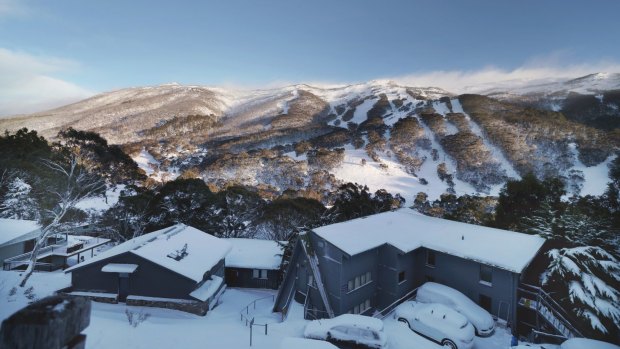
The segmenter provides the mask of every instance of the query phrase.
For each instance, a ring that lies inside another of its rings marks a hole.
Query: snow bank
[[[315,233],[350,255],[354,255],[388,243],[406,253],[421,247],[480,262],[517,273],[522,271],[538,252],[545,240],[538,236],[485,227],[426,216],[409,209],[402,209],[394,211],[382,213],[314,229]]]
[[[560,349],[620,349],[620,346],[596,340],[584,338],[573,338],[566,341],[561,344]]]

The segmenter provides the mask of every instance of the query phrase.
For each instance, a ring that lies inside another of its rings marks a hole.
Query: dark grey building
[[[280,266],[282,259],[282,251],[280,243],[275,241],[255,239],[232,238],[226,240],[231,243],[232,248],[225,260],[226,266],[225,265],[226,282],[229,287],[254,288],[263,288],[276,289],[280,286],[281,276]]]
[[[457,289],[501,319],[516,323],[517,293],[521,274],[543,245],[544,241],[541,237],[424,216],[410,209],[401,209],[318,228],[301,235],[293,251],[292,258],[277,297],[274,311],[287,313],[290,302],[294,299],[304,305],[305,318],[329,317],[345,313],[355,313],[369,315],[386,314],[397,304],[411,297],[419,286],[428,281],[434,281]]]
[[[1,261],[32,251],[37,237],[40,235],[40,227],[35,221],[10,219],[0,219],[0,261]]]
[[[129,304],[173,308],[203,314],[217,303],[218,298],[225,288],[224,275],[224,258],[231,248],[230,243],[189,226],[179,224],[169,228],[150,233],[125,242],[65,271],[71,273],[72,285],[65,293],[113,302],[125,302]]]

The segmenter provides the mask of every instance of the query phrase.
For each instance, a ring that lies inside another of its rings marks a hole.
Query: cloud
[[[535,59],[520,67],[512,70],[502,69],[491,66],[476,70],[455,70],[424,72],[395,77],[389,79],[404,85],[415,87],[417,86],[424,87],[430,86],[439,87],[454,93],[472,93],[484,91],[493,88],[516,88],[531,84],[557,81],[575,78],[598,72],[604,72],[613,73],[620,72],[620,63],[609,61],[602,61],[598,63],[564,65],[560,64],[554,59]]]
[[[6,116],[40,111],[63,105],[80,100],[93,95],[93,92],[67,81],[52,76],[56,73],[76,70],[80,66],[72,61],[52,57],[36,56],[26,53],[0,48],[0,116]]]
[[[23,2],[19,2],[18,0],[0,0],[0,18],[10,16],[17,16],[24,15],[28,13],[28,11]]]

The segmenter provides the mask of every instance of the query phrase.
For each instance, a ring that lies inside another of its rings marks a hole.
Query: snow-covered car
[[[474,343],[475,332],[474,328],[465,316],[442,304],[432,303],[405,302],[396,308],[395,313],[395,318],[399,321],[404,322],[413,331],[446,347],[453,349],[471,349]]]
[[[282,340],[280,344],[280,349],[339,349],[334,345],[324,341],[311,339],[301,338],[287,337]]]
[[[591,339],[583,338],[572,338],[567,340],[560,345],[560,349],[620,349],[620,346],[605,342]]]
[[[451,308],[464,315],[474,327],[476,331],[476,335],[484,337],[490,336],[493,332],[495,328],[495,321],[488,311],[482,308],[462,293],[450,287],[440,284],[432,282],[426,282],[417,291],[416,301],[424,303],[438,303],[443,304]]]
[[[306,325],[304,332],[304,337],[312,339],[317,339],[326,340],[332,342],[339,342],[350,343],[371,348],[383,349],[387,348],[387,338],[384,332],[383,323],[380,319],[360,315],[350,314],[345,314],[329,319],[315,320]]]

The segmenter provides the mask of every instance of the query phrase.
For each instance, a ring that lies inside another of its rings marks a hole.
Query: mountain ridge
[[[320,198],[326,190],[346,181],[354,181],[403,194],[410,203],[419,191],[437,199],[442,193],[471,194],[496,194],[505,181],[532,172],[541,178],[548,175],[561,176],[575,194],[585,187],[588,193],[601,192],[606,182],[594,189],[589,181],[600,181],[620,144],[620,132],[597,126],[598,109],[604,108],[606,118],[620,119],[620,115],[613,114],[620,102],[614,98],[614,90],[592,90],[590,95],[567,90],[563,83],[547,85],[545,92],[530,93],[533,89],[501,93],[496,91],[488,95],[456,95],[436,87],[423,88],[403,86],[388,80],[374,80],[365,83],[323,87],[301,84],[269,89],[243,90],[173,84],[123,89],[98,95],[70,105],[17,118],[0,120],[0,128],[13,131],[24,126],[52,139],[60,129],[70,127],[99,133],[111,143],[122,145],[156,180],[167,180],[188,171],[214,185],[223,186],[233,183],[266,186],[277,192],[288,190],[304,191]],[[566,81],[567,85],[586,93],[585,85],[606,80],[606,87],[616,87],[617,73],[604,76],[596,74]],[[586,118],[581,110],[589,111],[595,118]],[[591,99],[601,102],[592,107]],[[582,98],[588,102],[574,104]]]

